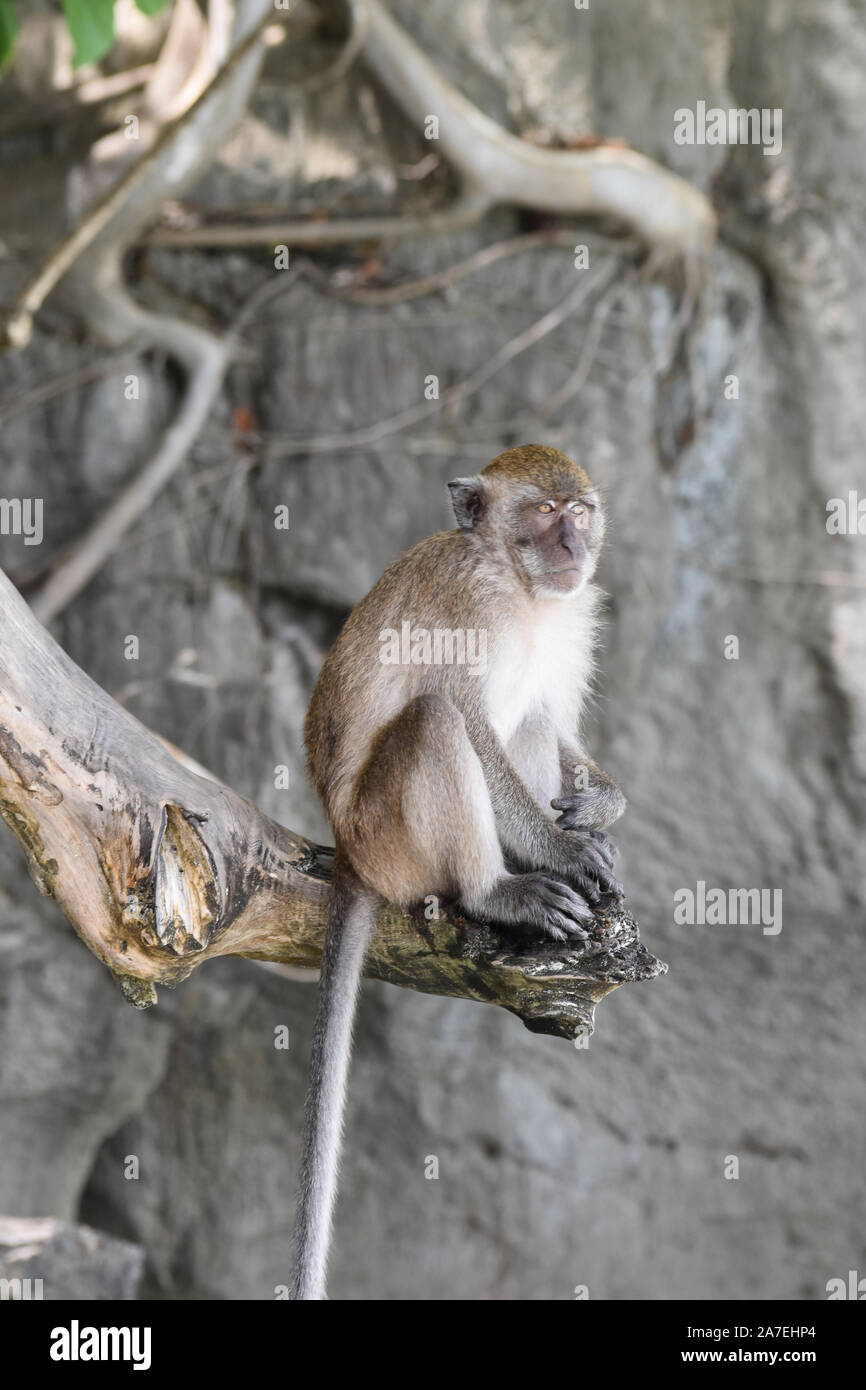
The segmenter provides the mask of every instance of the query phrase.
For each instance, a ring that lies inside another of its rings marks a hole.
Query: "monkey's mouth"
[[[541,576],[541,585],[556,592],[565,593],[573,593],[583,586],[586,576],[586,565],[577,564],[546,570]]]
[[[543,579],[564,582],[566,576],[573,576],[576,581],[584,577],[585,571],[584,565],[573,565],[554,569],[548,570],[543,573]]]

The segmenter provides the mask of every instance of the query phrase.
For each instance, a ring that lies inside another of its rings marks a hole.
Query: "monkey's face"
[[[590,580],[595,570],[603,533],[603,522],[599,500],[595,493],[575,496],[573,492],[546,497],[535,495],[519,502],[516,541],[520,561],[536,594],[569,595],[576,593]]]
[[[560,452],[541,446],[524,446],[501,455],[478,476],[456,478],[449,483],[456,518],[462,531],[475,535],[475,545],[482,546],[491,570],[511,567],[535,597],[574,595],[589,581],[595,570],[604,532],[604,516],[598,492],[583,470]]]

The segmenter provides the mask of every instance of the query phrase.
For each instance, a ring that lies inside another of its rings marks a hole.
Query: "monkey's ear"
[[[484,512],[486,501],[484,485],[478,476],[455,478],[447,484],[451,494],[452,505],[458,525],[462,529],[470,530],[474,529]]]

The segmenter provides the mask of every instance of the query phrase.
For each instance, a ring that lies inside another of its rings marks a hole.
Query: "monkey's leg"
[[[533,924],[560,940],[567,935],[586,936],[581,923],[591,923],[594,916],[581,896],[568,885],[542,873],[511,875],[506,871],[490,797],[481,764],[469,740],[462,714],[444,697],[428,693],[412,700],[379,734],[355,785],[348,815],[337,828],[359,875],[387,899],[408,906],[430,895],[457,898],[472,915],[503,922]]]
[[[535,800],[506,754],[481,704],[470,704],[466,710],[468,736],[481,762],[501,836],[511,854],[537,869],[559,875],[589,901],[598,901],[602,892],[621,893],[621,887],[610,871],[606,855],[595,839],[596,832],[588,830],[565,830],[554,824]]]

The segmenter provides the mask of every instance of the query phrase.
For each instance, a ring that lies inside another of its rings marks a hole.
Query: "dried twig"
[[[113,353],[79,368],[63,373],[47,380],[23,394],[0,401],[0,424],[6,423],[13,418],[83,385],[127,372],[131,369],[136,359],[133,355],[120,355]]]
[[[359,450],[375,446],[388,436],[426,420],[446,407],[454,415],[466,399],[479,390],[506,365],[559,327],[580,306],[592,289],[603,287],[619,270],[618,262],[612,261],[594,276],[587,275],[553,308],[536,320],[526,329],[509,340],[491,357],[466,378],[444,391],[438,400],[424,401],[368,426],[342,434],[310,436],[297,440],[282,440],[272,436],[266,444],[269,457],[284,457],[297,454]]]
[[[556,412],[580,390],[585,382],[595,359],[605,324],[614,305],[624,291],[624,283],[613,283],[599,299],[593,311],[576,367],[560,388],[550,394],[540,407],[539,413],[543,416]]]
[[[393,286],[362,286],[341,284],[314,263],[307,260],[295,263],[295,267],[308,274],[330,297],[364,305],[382,307],[413,300],[455,286],[463,279],[504,259],[527,250],[555,247],[573,249],[578,237],[577,232],[562,228],[549,228],[497,241],[482,248],[468,257],[431,274]],[[616,248],[623,249],[625,244],[620,240]]]

